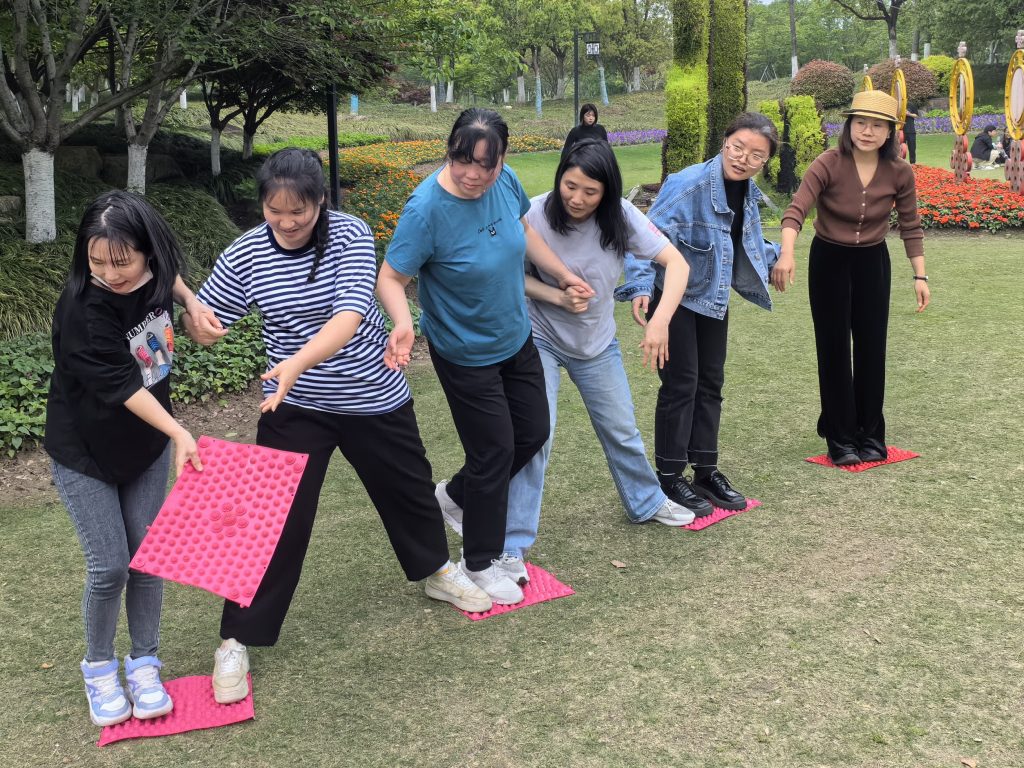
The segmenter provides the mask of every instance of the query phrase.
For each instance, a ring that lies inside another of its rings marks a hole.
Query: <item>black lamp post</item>
[[[574,126],[578,125],[579,121],[579,42],[581,35],[579,29],[574,29],[573,44],[574,55],[573,64],[574,90]],[[600,44],[597,34],[592,32],[581,33],[586,47],[586,56],[598,56],[600,52]]]

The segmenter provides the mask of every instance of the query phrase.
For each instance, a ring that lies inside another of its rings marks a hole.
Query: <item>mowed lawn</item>
[[[980,766],[1024,765],[1021,639],[1024,635],[1024,523],[1017,498],[1024,479],[1024,384],[1021,236],[930,236],[926,242],[934,305],[915,315],[910,271],[897,240],[891,241],[894,273],[886,413],[891,444],[921,452],[922,458],[853,475],[804,462],[825,448],[813,431],[818,408],[812,334],[805,291],[807,237],[800,241],[797,283],[770,314],[734,299],[721,445],[723,470],[763,507],[696,533],[627,523],[577,393],[565,385],[539,540],[529,558],[575,588],[576,595],[474,623],[405,582],[359,480],[340,458],[330,471],[305,572],[279,646],[252,652],[256,720],[236,726],[97,748],[98,731],[88,723],[78,664],[83,652],[79,608],[83,562],[72,528],[57,499],[28,506],[7,498],[0,513],[0,698],[0,757],[4,766],[357,766],[361,768],[403,766],[751,766],[957,766],[970,757]],[[198,589],[167,585],[161,653],[167,677],[210,673],[221,602]],[[462,457],[442,394],[429,365],[420,363],[410,373],[420,425],[437,480],[451,476]],[[620,329],[640,424],[650,450],[657,375],[640,369],[638,332],[621,306]],[[129,650],[122,626],[117,652]]]

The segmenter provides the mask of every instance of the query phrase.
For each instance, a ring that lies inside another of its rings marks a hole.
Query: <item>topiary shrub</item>
[[[941,94],[948,90],[951,74],[955,61],[952,57],[941,55],[934,55],[922,59],[920,63],[927,68],[936,76],[938,92]]]
[[[709,158],[720,150],[725,130],[734,118],[746,108],[746,55],[747,47],[746,24],[746,0],[715,0],[710,21],[710,28],[708,131],[708,141],[705,157]]]
[[[822,116],[816,107],[814,99],[809,96],[793,96],[784,100],[783,105],[784,118],[788,131],[788,142],[794,153],[795,174],[798,179],[802,178],[808,166],[827,146],[827,137],[822,128]]]
[[[855,79],[853,73],[845,65],[823,60],[813,60],[802,67],[792,81],[791,93],[795,95],[804,95],[813,97],[821,109],[846,106],[852,98],[855,87]]]
[[[674,0],[672,7],[674,41],[673,62],[666,83],[666,121],[667,133],[663,155],[662,177],[703,160],[708,137],[708,75],[710,6],[702,0]]]
[[[905,77],[908,92],[907,97],[909,103],[919,104],[939,94],[938,81],[935,74],[927,67],[918,62],[903,60],[900,65]],[[895,69],[895,64],[893,60],[886,60],[870,68],[867,74],[871,79],[876,89],[890,92],[893,73]]]
[[[776,127],[780,140],[784,133],[784,123],[781,108],[781,102],[777,100],[762,101],[758,106],[758,111],[768,117]],[[780,156],[777,152],[763,167],[761,173],[766,183],[773,187],[777,185],[780,167]]]

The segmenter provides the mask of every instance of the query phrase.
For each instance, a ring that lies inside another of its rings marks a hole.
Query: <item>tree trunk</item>
[[[211,127],[210,157],[211,163],[211,174],[215,177],[221,174],[221,156],[220,152],[221,130],[215,127]]]
[[[929,41],[924,43],[923,50],[923,57],[928,58],[931,54],[931,42]]]
[[[889,59],[895,59],[899,52],[896,32],[895,17],[891,17],[887,22],[888,26],[889,50]]]
[[[22,155],[25,191],[26,241],[30,243],[52,242],[56,236],[54,177],[54,154],[33,147]]]
[[[798,57],[797,38],[795,10],[795,0],[789,0],[789,18],[790,32],[791,54],[791,78],[795,78],[799,69]]]
[[[605,70],[603,64],[599,64],[598,68],[600,85],[600,94],[602,105],[607,106],[609,103],[605,75]]]
[[[76,88],[73,90],[71,98],[71,111],[76,114],[79,110],[80,94],[80,90]]]
[[[251,159],[253,153],[254,133],[248,133],[243,128],[243,148],[242,153],[243,159]]]
[[[430,110],[433,114],[437,112],[437,98],[436,85],[432,82],[429,87],[430,97]]]
[[[516,79],[517,81],[517,94],[516,103],[525,103],[527,99],[525,83],[525,77],[523,74],[519,74]]]
[[[148,144],[138,144],[133,142],[128,144],[128,166],[126,190],[145,196],[146,188],[146,164],[148,152]]]
[[[182,90],[179,96],[179,108],[185,111],[188,107],[187,98],[187,92],[184,90]]]
[[[564,98],[567,85],[567,78],[563,76],[559,76],[556,80],[556,87],[555,98],[560,99]]]
[[[542,83],[540,74],[538,70],[535,77],[535,109],[538,117],[542,117]]]
[[[454,102],[454,82],[450,80],[447,83],[445,99],[445,103],[449,103],[449,104]]]
[[[641,87],[640,71],[641,71],[639,66],[634,66],[633,70],[632,83],[632,92],[638,92]]]

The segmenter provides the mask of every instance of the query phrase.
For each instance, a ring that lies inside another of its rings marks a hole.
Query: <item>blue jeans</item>
[[[519,557],[535,542],[539,524],[544,478],[549,459],[555,428],[561,367],[565,368],[580,393],[605,454],[612,477],[629,519],[638,523],[650,519],[665,502],[666,497],[651,467],[635,420],[632,398],[617,339],[593,359],[583,360],[563,355],[541,338],[535,338],[543,366],[551,427],[547,442],[526,466],[512,478],[509,488],[509,499],[504,552]]]
[[[115,659],[114,643],[122,591],[126,588],[126,608],[133,658],[157,654],[163,590],[163,579],[129,569],[129,563],[160,508],[166,493],[171,451],[170,442],[163,454],[132,483],[116,485],[88,476],[51,461],[55,484],[74,524],[85,556],[86,578],[82,607],[86,638],[86,661],[95,662]]]

